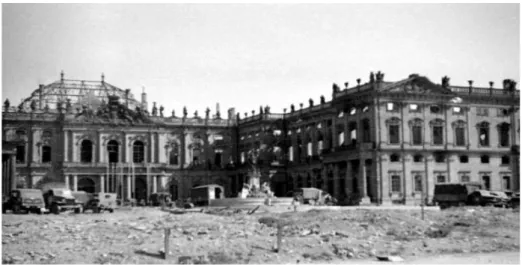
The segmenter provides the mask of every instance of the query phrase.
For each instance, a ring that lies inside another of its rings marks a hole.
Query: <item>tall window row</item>
[[[436,119],[429,122],[429,127],[432,145],[443,145],[445,141],[445,122],[440,119]],[[408,122],[412,145],[422,145],[424,141],[424,122],[420,119],[416,118]],[[386,120],[387,131],[389,144],[400,144],[401,142],[400,136],[401,120],[395,117]],[[467,126],[465,122],[461,120],[452,123],[452,127],[455,146],[466,146],[467,142],[467,138],[466,134]],[[490,124],[487,122],[482,122],[477,124],[478,145],[482,147],[490,147]],[[509,147],[510,143],[510,124],[506,123],[502,123],[497,126],[498,132],[498,145],[501,147]]]

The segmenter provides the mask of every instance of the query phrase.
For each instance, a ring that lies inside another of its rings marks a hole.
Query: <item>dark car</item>
[[[35,189],[17,189],[11,191],[10,195],[7,199],[3,204],[2,208],[2,212],[5,213],[9,210],[16,214],[23,212],[21,211],[30,212],[34,212],[40,214],[46,212],[44,200],[41,190]]]
[[[486,190],[477,190],[470,194],[468,200],[468,204],[472,205],[481,206],[502,206],[505,202],[503,198],[498,194],[497,193]]]
[[[163,203],[164,201],[165,205],[165,206],[170,207],[173,205],[171,198],[172,197],[170,193],[166,192],[157,192],[159,193],[155,193],[151,194],[150,199],[152,206],[161,206]]]
[[[512,195],[509,201],[509,206],[512,208],[519,208],[520,206],[520,193],[519,192],[512,194]]]

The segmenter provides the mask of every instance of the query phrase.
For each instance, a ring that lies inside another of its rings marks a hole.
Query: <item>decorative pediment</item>
[[[106,145],[109,141],[114,140],[120,144],[121,146],[122,140],[123,140],[121,135],[117,134],[113,134],[109,135],[106,135],[101,137],[102,141],[102,145]]]
[[[466,122],[462,120],[459,120],[452,122],[452,127],[455,128],[461,128],[466,126]]]
[[[444,126],[445,124],[444,120],[440,119],[436,119],[432,120],[429,122],[430,126]]]
[[[393,83],[387,85],[382,88],[381,91],[394,92],[398,92],[416,94],[434,94],[432,93],[441,94],[451,94],[452,92],[448,89],[440,85],[435,84],[431,82],[428,78],[414,74],[409,76],[409,78]]]
[[[384,122],[388,125],[391,124],[397,125],[398,123],[399,125],[401,121],[400,118],[396,117],[392,117],[388,119]]]
[[[408,122],[409,126],[422,126],[424,124],[423,120],[419,118],[414,118],[416,119],[413,119],[409,121]]]
[[[136,141],[140,141],[144,143],[146,146],[148,142],[147,139],[146,135],[135,135],[137,136],[132,136],[128,138],[129,142],[129,146],[132,146]]]
[[[89,132],[87,133],[83,133],[85,134],[78,135],[75,137],[76,141],[76,145],[80,145],[83,140],[90,140],[95,146],[96,144],[96,137],[93,132]]]

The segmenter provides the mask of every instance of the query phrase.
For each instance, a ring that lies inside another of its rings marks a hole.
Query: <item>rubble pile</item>
[[[262,207],[250,214],[248,209],[211,209],[174,214],[155,208],[144,208],[140,207],[112,213],[96,214],[28,215],[3,214],[2,233],[3,263],[65,263],[98,263],[102,264],[139,263],[168,263],[177,262],[181,264],[236,263],[294,263],[301,262],[324,263],[337,263],[349,260],[372,259],[383,256],[399,256],[403,258],[413,256],[455,253],[506,251],[519,249],[519,213],[506,209],[488,208],[458,208],[437,212],[426,212],[424,221],[419,213],[381,210],[315,210],[296,212],[271,212]],[[169,260],[163,260],[165,227],[171,229],[170,238]],[[277,222],[283,223],[281,251],[275,252],[274,247],[277,240]]]

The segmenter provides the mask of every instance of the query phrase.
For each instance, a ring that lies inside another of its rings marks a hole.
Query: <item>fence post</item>
[[[171,229],[169,228],[165,228],[164,239],[164,259],[167,260],[170,251],[169,250],[169,242]]]

